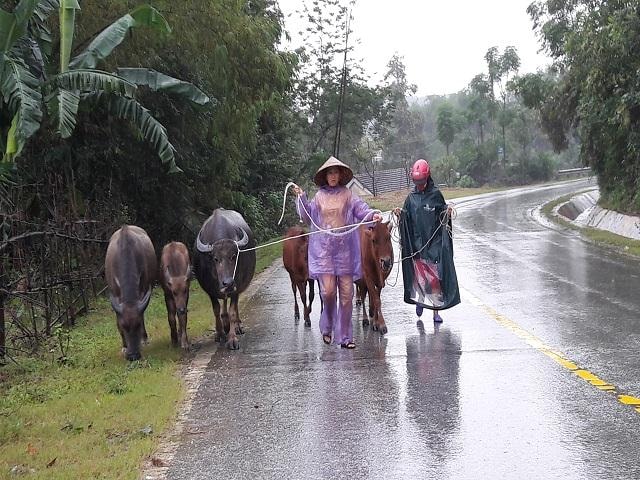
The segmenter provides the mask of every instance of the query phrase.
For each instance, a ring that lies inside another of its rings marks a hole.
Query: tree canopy
[[[544,79],[534,79],[548,95],[540,104],[541,113],[557,148],[566,148],[571,129],[576,126],[581,143],[580,155],[584,164],[591,166],[597,174],[603,201],[614,208],[636,212],[640,211],[640,135],[640,84],[637,79],[640,63],[640,17],[638,13],[640,5],[637,1],[617,1],[556,0],[533,2],[528,10],[545,48],[554,59],[557,78],[551,86],[542,83]],[[530,91],[539,89],[535,85]]]

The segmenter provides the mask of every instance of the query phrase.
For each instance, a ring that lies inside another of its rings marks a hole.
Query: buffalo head
[[[389,223],[380,223],[382,222],[376,224],[373,228],[369,228],[365,230],[366,239],[370,242],[371,250],[373,257],[379,264],[380,269],[385,277],[389,274],[393,265],[393,249],[391,239],[391,233],[393,226]]]
[[[141,359],[140,344],[145,335],[144,328],[144,313],[149,303],[151,295],[151,289],[150,287],[136,303],[126,303],[122,302],[112,294],[110,296],[111,305],[116,315],[118,328],[126,340],[125,358],[132,361]]]
[[[177,276],[171,276],[167,268],[162,272],[163,278],[162,277],[163,288],[170,293],[175,303],[177,315],[186,315],[187,311],[187,306],[189,298],[190,283],[192,276],[190,266],[185,275]]]
[[[198,251],[210,256],[215,272],[211,272],[217,280],[220,294],[227,295],[237,292],[235,277],[238,261],[239,250],[248,244],[249,238],[246,232],[240,228],[236,229],[235,239],[222,239],[218,240],[212,244],[207,244],[202,242],[199,234],[196,241],[196,246]]]

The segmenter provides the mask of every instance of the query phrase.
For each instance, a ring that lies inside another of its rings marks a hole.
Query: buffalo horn
[[[151,290],[151,286],[147,291],[142,299],[138,301],[137,305],[137,309],[139,313],[142,313],[146,308],[149,302],[151,294],[152,288]]]
[[[197,237],[197,250],[202,253],[209,253],[213,251],[213,244],[205,244],[201,242],[200,237],[200,232]]]
[[[241,229],[243,235],[241,239],[235,242],[238,247],[243,247],[247,245],[249,239],[247,233],[243,230],[245,229]]]
[[[118,302],[117,298],[113,295],[110,295],[110,301],[113,309],[118,315],[122,315],[123,307],[122,308],[122,303]]]

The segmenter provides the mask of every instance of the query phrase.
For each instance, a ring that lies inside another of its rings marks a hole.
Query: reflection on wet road
[[[361,311],[354,306],[355,351],[324,346],[318,328],[319,301],[314,302],[311,328],[293,322],[291,292],[286,272],[281,267],[271,268],[243,315],[246,327],[239,352],[215,349],[204,373],[177,449],[165,476],[172,479],[322,479],[329,478],[382,479],[438,478],[443,479],[541,479],[640,478],[637,435],[640,414],[574,374],[496,320],[503,318],[627,394],[640,396],[638,292],[640,262],[604,251],[580,239],[575,233],[544,227],[531,216],[537,205],[585,185],[574,183],[540,190],[524,189],[457,202],[458,215],[454,223],[455,259],[463,295],[462,304],[443,313],[444,323],[435,327],[424,314],[425,331],[417,330],[414,309],[402,302],[402,275],[395,283],[396,266],[381,297],[389,331],[385,338],[361,326]]]

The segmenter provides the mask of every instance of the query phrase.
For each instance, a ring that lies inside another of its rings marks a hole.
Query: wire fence
[[[14,361],[14,353],[33,353],[60,328],[68,328],[74,325],[78,316],[88,311],[91,301],[104,290],[103,269],[104,250],[113,226],[97,221],[89,220],[61,221],[49,220],[44,223],[36,223],[24,219],[25,215],[18,213],[10,214],[0,212],[0,231],[4,240],[0,241],[0,362]]]

